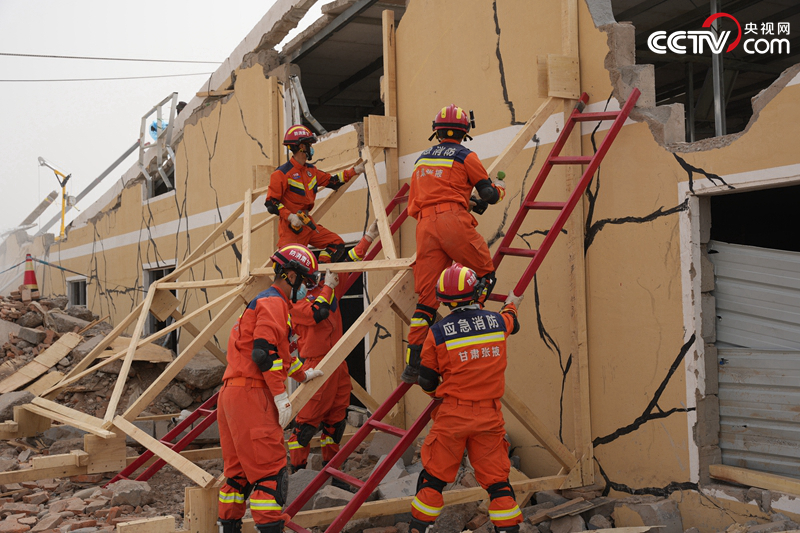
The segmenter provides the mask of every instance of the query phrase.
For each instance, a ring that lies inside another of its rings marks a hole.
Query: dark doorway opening
[[[165,321],[160,321],[150,313],[145,328],[146,335],[151,335],[169,326],[175,320],[170,317]],[[147,285],[147,289],[156,281],[166,276],[174,271],[174,267],[167,267],[160,269],[150,269],[145,271]],[[176,331],[172,331],[164,337],[156,340],[155,342],[163,347],[171,350],[178,355],[178,336]],[[178,295],[176,290],[169,291],[174,295]]]
[[[344,332],[348,330],[364,311],[364,293],[363,274],[361,274],[346,294],[340,298],[341,312]],[[366,352],[365,343],[362,339],[350,353],[346,359],[350,375],[357,382],[366,389]],[[351,394],[351,405],[365,407],[356,397],[355,395]]]

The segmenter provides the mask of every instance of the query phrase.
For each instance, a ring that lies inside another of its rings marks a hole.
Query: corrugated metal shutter
[[[716,282],[714,294],[717,307],[717,340],[719,363],[720,444],[724,464],[796,477],[800,477],[800,253],[729,244],[712,241],[709,245],[709,256],[715,267]]]

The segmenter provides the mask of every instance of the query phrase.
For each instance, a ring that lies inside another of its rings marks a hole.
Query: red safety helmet
[[[477,299],[476,294],[476,288],[478,284],[478,278],[476,274],[473,270],[458,263],[455,263],[442,272],[439,278],[436,289],[436,298],[443,303],[453,306],[459,303],[468,303]]]
[[[302,144],[312,144],[317,142],[317,138],[309,129],[302,125],[292,125],[286,132],[284,138],[283,145],[288,146],[298,146]]]
[[[449,106],[442,108],[440,112],[436,115],[432,124],[432,128],[434,132],[428,140],[432,139],[438,131],[444,131],[446,137],[454,137],[455,131],[463,132],[466,139],[472,139],[468,134],[471,128],[475,126],[473,112],[468,113],[463,109],[453,104]]]
[[[317,280],[318,261],[314,255],[306,246],[298,244],[290,244],[282,247],[275,252],[270,259],[273,261],[273,269],[278,276],[282,275],[288,270],[292,270],[310,283],[316,284]]]

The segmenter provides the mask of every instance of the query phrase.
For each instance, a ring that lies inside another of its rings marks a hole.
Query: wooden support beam
[[[571,470],[576,465],[577,461],[575,457],[544,424],[507,385],[504,396],[500,399],[503,404],[522,424],[533,436],[537,438],[545,449],[552,454],[557,461],[564,467]]]
[[[32,384],[25,388],[24,390],[36,396],[41,396],[46,391],[57,384],[64,378],[64,374],[58,371],[54,371],[46,374]]]
[[[142,335],[146,320],[149,316],[149,308],[158,289],[159,282],[157,280],[149,289],[141,312],[133,333],[128,350],[124,359],[112,393],[104,419],[108,427],[115,416],[118,405],[126,384],[127,379],[138,343]]]
[[[102,428],[103,421],[97,418],[43,398],[33,398],[32,403],[21,406],[31,412],[40,416],[52,419],[88,432],[103,438],[113,438],[117,436],[112,432]]]
[[[176,531],[175,526],[176,524],[175,517],[171,515],[154,517],[118,523],[116,529],[118,533],[172,533]]]
[[[319,389],[333,372],[345,359],[350,352],[374,326],[375,321],[389,308],[392,300],[415,297],[413,286],[413,275],[411,271],[403,271],[395,275],[377,296],[316,367],[324,372],[324,375],[307,383],[301,384],[290,397],[293,408],[293,417]]]
[[[139,428],[121,416],[117,416],[112,420],[115,426],[172,466],[174,468],[202,487],[207,487],[214,483],[216,478],[188,460]]]
[[[351,375],[351,380],[352,392],[370,412],[374,413],[379,407],[380,403],[371,396]]]
[[[216,530],[217,526],[219,492],[217,488],[212,487],[208,488],[186,487],[185,492],[185,510],[184,514],[186,527],[190,533],[209,533]]]
[[[380,271],[389,271],[410,270],[415,259],[415,256],[410,258],[390,259],[355,262],[337,263],[331,263],[320,265],[320,271],[329,270],[336,273],[365,272]],[[253,269],[251,273],[254,276],[259,276],[272,275],[273,271],[271,267]]]
[[[242,235],[242,244],[239,282],[244,282],[249,275],[250,267],[251,246],[252,204],[253,202],[252,189],[248,189],[245,193],[244,198],[244,211]]]
[[[84,449],[89,455],[89,460],[87,466],[87,474],[111,472],[118,472],[127,466],[126,455],[126,435],[121,431],[116,431],[113,438],[104,439],[90,434],[84,436]]]
[[[489,166],[487,170],[490,177],[495,177],[498,171],[506,169],[511,163],[514,158],[522,151],[524,147],[533,137],[546,121],[556,110],[561,102],[561,99],[551,98],[547,98],[527,122],[517,133],[511,142]]]
[[[385,205],[379,185],[374,163],[374,156],[372,147],[365,147],[362,153],[365,164],[365,172],[373,208],[378,222],[378,226],[384,255],[387,259],[396,259],[398,256],[385,210]]]
[[[227,365],[227,360],[225,352],[224,352],[211,341],[209,341],[203,346],[221,362]],[[193,337],[197,337],[200,333],[200,330],[191,323],[187,321],[181,327]],[[176,309],[171,316],[177,321],[180,321],[184,316]]]
[[[793,478],[726,465],[709,465],[709,471],[712,478],[728,482],[794,495],[800,495],[800,480]]]
[[[53,344],[36,357],[30,362],[18,370],[12,375],[0,382],[0,393],[5,393],[18,390],[37,378],[54,366],[82,341],[83,337],[74,333],[66,333]]]
[[[36,468],[31,468],[13,471],[0,472],[0,484],[20,483],[26,481],[34,481],[52,478],[61,478],[86,474],[88,469],[84,466],[77,466],[73,463],[56,466],[51,466]]]
[[[222,279],[214,279],[190,281],[166,282],[159,284],[159,289],[167,290],[190,289],[203,289],[221,287],[238,286],[241,282],[241,278],[224,278]]]

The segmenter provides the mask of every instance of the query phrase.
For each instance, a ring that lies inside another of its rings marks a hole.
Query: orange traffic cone
[[[38,291],[38,284],[37,282],[33,264],[33,260],[31,254],[26,254],[26,263],[24,277],[24,284],[25,288],[34,291]]]

